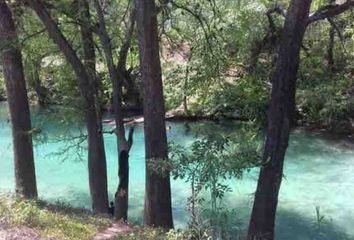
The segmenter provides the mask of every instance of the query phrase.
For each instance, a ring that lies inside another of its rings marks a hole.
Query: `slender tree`
[[[0,0],[0,41],[1,61],[3,65],[3,70],[6,86],[12,128],[15,172],[16,188],[16,193],[21,196],[27,198],[37,198],[37,191],[35,169],[31,131],[31,123],[29,106],[23,69],[22,56],[19,46],[18,39],[11,11],[4,0]]]
[[[108,32],[106,28],[106,24],[102,7],[99,0],[94,0],[94,6],[96,10],[99,25],[98,30],[98,34],[101,42],[113,87],[113,105],[115,116],[115,122],[116,126],[115,130],[117,138],[118,157],[119,167],[118,173],[119,183],[117,191],[115,195],[115,218],[119,220],[127,220],[128,214],[128,197],[129,175],[129,152],[131,148],[133,140],[133,126],[130,130],[128,140],[125,136],[124,117],[122,107],[122,84],[124,79],[125,69],[125,64],[128,50],[130,45],[131,37],[134,27],[134,19],[135,13],[134,8],[131,14],[132,15],[130,25],[128,29],[126,38],[120,53],[118,67],[115,66],[114,62],[112,46]]]
[[[104,214],[108,212],[107,172],[103,137],[101,113],[97,99],[97,87],[92,76],[81,61],[78,56],[60,30],[56,22],[51,17],[41,0],[28,0],[27,2],[36,13],[45,26],[50,36],[57,45],[67,60],[72,66],[78,80],[78,83],[81,95],[84,101],[84,107],[87,131],[88,133],[88,166],[90,191],[93,211],[96,213],[100,213]],[[88,51],[92,51],[92,49],[88,49]]]
[[[159,52],[159,44],[157,24],[156,9],[154,0],[136,0],[137,16],[137,24],[139,39],[139,47],[140,65],[143,82],[144,92],[144,120],[146,167],[146,178],[145,201],[144,217],[145,225],[150,226],[167,228],[173,228],[171,197],[170,178],[168,170],[156,171],[156,166],[161,166],[157,169],[168,169],[168,155],[165,122],[165,112],[161,71],[161,66]]]
[[[283,165],[285,153],[287,148],[291,124],[295,100],[295,85],[299,64],[300,49],[307,24],[309,12],[311,4],[311,0],[292,0],[286,16],[278,58],[275,72],[272,79],[272,87],[271,104],[268,116],[268,129],[266,143],[263,158],[263,165],[260,173],[249,229],[248,240],[267,239],[274,239],[274,228],[275,218],[278,200],[278,195],[283,174]]]
[[[248,238],[250,240],[274,239],[274,230],[279,191],[283,175],[283,167],[286,150],[288,146],[289,136],[295,108],[296,78],[299,66],[301,46],[306,29],[308,25],[316,21],[332,17],[344,12],[354,6],[354,0],[348,0],[341,4],[326,6],[311,14],[309,13],[312,0],[292,0],[289,8],[287,12],[282,35],[282,39],[279,50],[276,68],[272,78],[272,84],[271,105],[268,114],[268,120],[267,137],[263,157],[263,163],[260,173],[249,227]]]

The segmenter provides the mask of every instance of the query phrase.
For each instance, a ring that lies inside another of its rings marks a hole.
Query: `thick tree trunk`
[[[83,51],[84,63],[87,70],[88,74],[90,74],[91,86],[95,87],[95,94],[97,97],[98,92],[96,72],[96,60],[95,47],[92,30],[90,29],[91,19],[90,11],[89,6],[87,0],[77,0],[78,6],[78,17],[81,23],[80,28]]]
[[[274,239],[274,234],[275,218],[278,200],[279,191],[283,174],[283,168],[284,158],[288,144],[290,130],[295,102],[295,98],[296,78],[299,66],[299,56],[302,43],[307,24],[311,0],[292,0],[287,15],[283,31],[281,46],[280,46],[276,69],[272,79],[272,96],[270,109],[268,115],[268,130],[265,148],[263,158],[263,165],[261,169],[250,222],[248,237],[249,240],[253,240]]]
[[[137,23],[139,35],[139,45],[140,65],[144,89],[144,121],[145,142],[146,164],[146,181],[145,204],[144,214],[145,225],[154,227],[173,228],[172,212],[171,205],[171,192],[169,171],[158,172],[150,165],[153,163],[160,165],[168,165],[168,158],[167,143],[165,123],[165,113],[159,51],[159,43],[157,25],[156,9],[154,0],[136,0],[137,14]]]
[[[16,187],[16,193],[23,197],[30,198],[37,198],[37,193],[35,169],[31,131],[31,126],[30,113],[24,76],[21,52],[18,47],[18,42],[17,35],[11,12],[6,3],[5,0],[0,0],[0,39],[1,59],[6,86],[12,128],[15,169]]]
[[[36,13],[45,26],[50,36],[62,52],[66,59],[72,66],[77,78],[80,91],[84,101],[85,117],[88,135],[88,161],[89,181],[93,212],[104,214],[108,213],[107,171],[102,128],[101,116],[97,104],[97,88],[93,83],[95,82],[82,63],[73,49],[64,36],[43,5],[42,1],[38,0],[28,0],[29,5],[33,8]]]

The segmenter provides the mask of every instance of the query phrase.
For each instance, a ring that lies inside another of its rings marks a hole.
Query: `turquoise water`
[[[285,175],[280,194],[277,222],[277,240],[302,240],[319,239],[323,240],[344,239],[354,239],[354,148],[343,140],[331,139],[320,134],[306,132],[298,130],[292,134],[290,145],[286,156]],[[40,198],[53,202],[59,201],[67,203],[77,207],[90,207],[85,150],[83,145],[81,160],[75,148],[65,154],[60,152],[62,148],[68,146],[69,141],[56,141],[67,136],[62,133],[68,131],[72,134],[79,134],[82,129],[82,123],[65,125],[63,119],[68,116],[64,114],[57,114],[52,111],[33,108],[34,126],[42,129],[42,133],[36,137],[35,153],[37,180]],[[129,215],[130,221],[137,222],[141,221],[143,209],[144,185],[144,156],[143,129],[140,125],[136,130],[134,136],[134,143],[130,156],[130,202]],[[258,172],[254,170],[247,174],[243,180],[235,180],[229,181],[234,191],[226,196],[226,202],[229,209],[236,208],[235,220],[241,228],[246,228],[249,218]],[[0,191],[12,191],[14,187],[14,178],[12,156],[11,133],[7,120],[7,106],[0,102]],[[185,208],[189,190],[188,184],[181,181],[172,181],[173,210],[175,225],[182,228],[188,220],[188,214]],[[107,134],[105,140],[107,158],[109,194],[112,199],[117,186],[117,162],[115,136]],[[194,138],[193,134],[185,132],[184,123],[166,123],[173,127],[168,133],[169,140],[181,144],[190,144]],[[219,125],[212,123],[202,122],[200,123],[191,123],[192,128],[203,125],[213,126],[216,130],[237,128],[230,122]],[[316,218],[316,206],[320,206],[320,214],[325,217],[323,224],[318,225]]]

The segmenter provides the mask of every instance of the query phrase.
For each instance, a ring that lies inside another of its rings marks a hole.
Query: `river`
[[[286,155],[285,174],[280,192],[276,231],[277,240],[315,240],[354,239],[354,149],[351,144],[341,139],[329,137],[318,132],[309,132],[298,129],[292,133],[288,150]],[[45,110],[32,107],[33,126],[41,130],[35,141],[35,159],[38,189],[40,198],[52,202],[62,202],[77,207],[90,207],[86,158],[85,153],[85,141],[81,150],[83,155],[78,156],[76,146],[66,153],[60,151],[64,148],[71,146],[70,141],[65,141],[68,131],[74,136],[79,135],[82,127],[80,120],[71,120],[67,123],[68,114],[64,113],[59,114],[54,110]],[[145,176],[143,127],[138,125],[134,134],[134,142],[130,157],[130,173],[129,220],[133,223],[140,223],[143,215],[144,183]],[[233,191],[225,196],[225,204],[230,209],[236,209],[233,218],[238,228],[245,229],[249,218],[259,170],[255,169],[245,175],[242,180],[230,180],[229,184]],[[7,104],[0,102],[0,192],[14,191],[14,177],[10,126],[7,122]],[[189,195],[189,185],[181,181],[172,181],[173,214],[176,227],[184,227],[188,221],[188,213],[186,209],[186,200]],[[115,135],[105,134],[105,142],[107,161],[109,194],[112,199],[117,186],[117,159]],[[167,134],[169,141],[185,145],[190,144],[195,138],[193,134],[186,131],[183,123],[167,122],[171,129]],[[217,124],[209,122],[192,122],[191,128],[207,126],[212,127],[217,131],[225,129],[229,131],[234,130],[238,126],[231,122]],[[316,207],[320,207],[320,215],[324,217],[322,223],[318,224],[316,213]]]

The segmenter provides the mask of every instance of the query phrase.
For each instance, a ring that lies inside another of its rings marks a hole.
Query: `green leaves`
[[[258,138],[256,136],[258,135],[256,131],[252,132],[249,126],[244,126],[235,136],[216,132],[203,134],[200,138],[193,142],[188,149],[177,145],[172,146],[170,157],[173,163],[172,176],[176,179],[182,179],[192,184],[195,189],[210,191],[211,195],[217,199],[222,199],[226,193],[232,190],[224,181],[232,178],[241,178],[244,172],[258,165],[260,159],[259,154],[260,147],[257,143]]]

